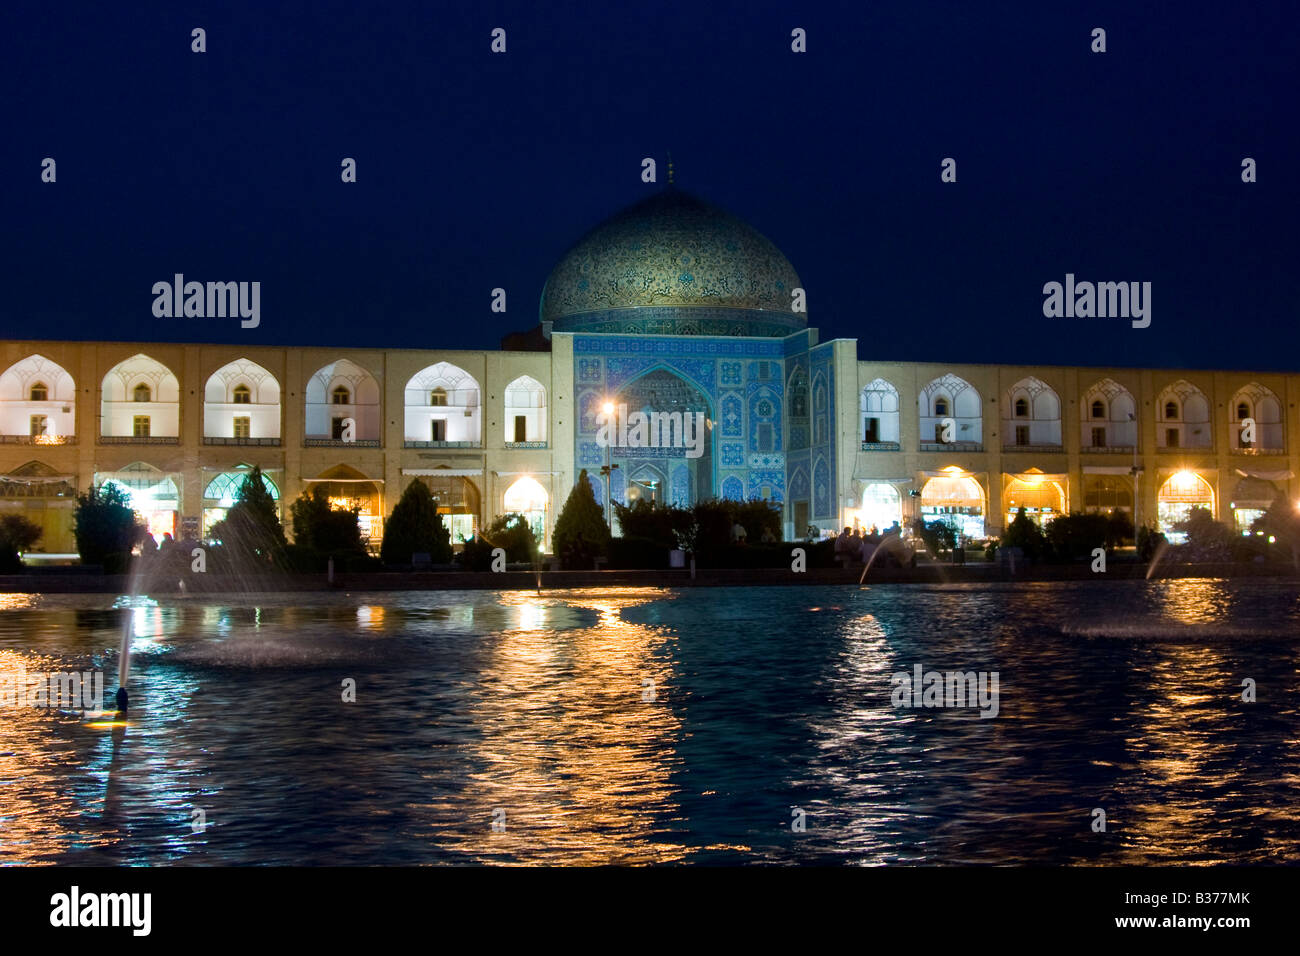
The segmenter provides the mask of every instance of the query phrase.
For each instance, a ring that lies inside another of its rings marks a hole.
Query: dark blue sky
[[[1034,363],[1300,369],[1296,299],[1299,15],[1292,3],[1210,4],[981,4],[567,3],[254,3],[7,5],[0,17],[0,222],[0,333],[6,337],[495,349],[502,334],[534,326],[543,281],[567,247],[601,219],[659,187],[640,183],[640,159],[673,152],[680,186],[749,220],[788,255],[808,292],[810,321],[825,337],[857,337],[860,358]],[[1083,279],[1152,281],[1153,324],[1142,331],[1121,320],[1043,318],[1041,285],[1069,272]],[[243,331],[237,320],[154,319],[151,286],[178,271],[195,280],[261,280],[262,325]],[[940,159],[957,158],[958,183],[939,182]],[[358,183],[340,183],[342,157],[358,159]],[[1240,182],[1242,157],[1257,159],[1259,183]],[[507,289],[509,312],[490,312],[490,289]],[[190,53],[192,27],[207,29],[208,53]],[[508,53],[490,54],[490,31],[507,29]],[[790,30],[807,29],[808,53],[790,53]],[[1090,31],[1106,28],[1108,53],[1090,53]],[[40,161],[56,158],[58,183],[40,183]]]

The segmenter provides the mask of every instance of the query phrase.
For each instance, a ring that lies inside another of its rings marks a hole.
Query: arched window
[[[34,402],[42,402],[48,400],[48,387],[42,382],[37,382],[32,385],[30,391],[30,400]]]
[[[247,385],[239,384],[233,388],[233,403],[238,404],[251,404],[251,391]]]
[[[940,397],[935,400],[935,416],[947,416],[949,413],[949,405],[947,399]]]
[[[133,401],[138,402],[150,402],[152,397],[151,389],[146,383],[140,383],[133,389]]]
[[[1171,400],[1166,402],[1165,407],[1165,420],[1176,420],[1178,417],[1178,406],[1177,402]]]
[[[1099,399],[1092,401],[1091,408],[1091,417],[1095,419],[1105,419],[1106,413],[1104,402]]]
[[[1016,399],[1014,408],[1016,417],[1028,417],[1029,411],[1029,405],[1026,398],[1021,397]]]
[[[432,390],[430,394],[430,405],[435,406],[445,406],[448,404],[447,399],[447,393],[445,389],[439,387]]]
[[[1236,408],[1238,421],[1250,417],[1249,405],[1245,402],[1239,402]]]
[[[350,404],[351,395],[349,390],[345,387],[340,385],[335,388],[332,393],[333,404],[338,405],[346,405]]]

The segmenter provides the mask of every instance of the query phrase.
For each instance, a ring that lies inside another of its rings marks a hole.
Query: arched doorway
[[[866,486],[863,493],[860,520],[863,528],[869,530],[874,526],[880,534],[896,523],[901,526],[902,520],[901,497],[896,485],[886,483],[873,483]]]
[[[1066,505],[1065,494],[1060,482],[1038,475],[1027,474],[1010,477],[1004,486],[1004,510],[1007,525],[1014,520],[1021,508],[1025,509],[1027,517],[1041,528],[1045,528],[1048,522],[1065,513]]]
[[[205,539],[209,538],[212,526],[225,519],[228,511],[236,502],[239,491],[252,469],[238,471],[222,472],[211,478],[205,488],[202,515],[202,534]],[[262,473],[263,485],[279,507],[279,490],[277,485],[266,473]]]
[[[1215,513],[1213,488],[1200,474],[1188,471],[1183,471],[1170,476],[1159,489],[1157,505],[1158,527],[1172,543],[1181,543],[1186,535],[1173,530],[1173,525],[1185,518],[1192,508],[1201,507]]]
[[[705,395],[698,387],[666,368],[657,368],[621,388],[612,402],[614,413],[606,419],[616,427],[609,428],[611,462],[617,463],[625,480],[647,468],[666,479],[666,485],[656,489],[657,500],[688,506],[715,496],[713,477],[713,425],[711,407]]]
[[[1247,476],[1237,482],[1231,494],[1230,507],[1232,511],[1235,530],[1239,533],[1249,533],[1253,522],[1264,515],[1280,493],[1272,482],[1259,477]]]
[[[466,542],[474,538],[479,526],[479,517],[482,513],[480,492],[471,479],[450,469],[432,469],[416,478],[428,486],[444,523],[448,527],[453,548],[460,548]],[[448,474],[438,474],[444,470]]]
[[[304,492],[313,491],[318,487],[323,488],[332,509],[343,510],[358,509],[358,522],[364,544],[371,549],[377,548],[382,539],[384,510],[381,492],[377,483],[356,469],[345,465],[339,465],[325,471],[316,479],[304,479]]]
[[[985,533],[985,515],[984,494],[980,485],[973,477],[963,474],[960,469],[948,469],[950,475],[933,477],[928,480],[921,491],[921,516],[926,522],[941,521],[968,538],[983,538]]]
[[[524,476],[517,479],[506,491],[503,497],[504,511],[523,514],[535,538],[544,548],[546,542],[547,516],[549,497],[546,491],[538,481],[530,476]]]
[[[177,517],[179,510],[179,494],[176,483],[172,479],[154,466],[141,462],[136,462],[118,471],[95,474],[95,484],[114,484],[128,496],[130,506],[146,524],[150,534],[160,542],[164,534],[177,535]]]

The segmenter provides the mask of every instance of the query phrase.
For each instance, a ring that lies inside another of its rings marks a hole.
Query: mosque
[[[770,500],[781,508],[787,539],[855,524],[882,529],[917,515],[950,523],[969,538],[997,536],[1021,506],[1039,523],[1066,512],[1122,510],[1164,530],[1197,504],[1242,531],[1279,496],[1295,497],[1298,441],[1291,439],[1300,375],[898,362],[859,356],[857,339],[822,340],[808,322],[798,273],[772,242],[741,220],[671,185],[596,226],[564,255],[544,285],[537,328],[507,337],[501,350],[475,351],[30,341],[0,341],[0,513],[23,512],[45,530],[39,551],[71,553],[74,496],[96,483],[121,485],[154,534],[203,536],[230,506],[244,475],[256,464],[287,520],[289,501],[320,484],[337,505],[359,505],[364,534],[377,550],[387,515],[409,482],[428,482],[456,542],[469,537],[501,513],[522,512],[547,546],[559,511],[583,468],[599,501],[643,498],[685,505],[709,497]],[[705,436],[699,448],[600,441],[605,408],[622,406],[647,413],[702,415]]]

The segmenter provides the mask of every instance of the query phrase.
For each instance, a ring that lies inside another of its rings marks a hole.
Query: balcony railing
[[[1080,450],[1084,453],[1093,454],[1132,454],[1134,450],[1134,446],[1128,445],[1110,445],[1098,446],[1094,445],[1092,446],[1085,446]]]
[[[549,444],[545,441],[525,441],[521,442],[511,441],[507,441],[504,446],[508,449],[546,449]]]
[[[984,450],[982,442],[967,442],[958,441],[954,442],[920,442],[920,452],[980,452]]]
[[[240,446],[253,446],[276,447],[281,445],[281,438],[225,437],[208,437],[204,436],[203,445]]]
[[[481,443],[477,441],[419,441],[405,440],[403,447],[408,448],[477,448],[481,447]]]
[[[0,435],[0,444],[41,445],[77,445],[77,435]]]
[[[102,435],[97,438],[98,445],[176,445],[180,443],[179,436],[110,436]]]
[[[899,442],[865,441],[861,442],[861,451],[901,451],[901,446]]]
[[[1063,445],[1056,443],[1004,443],[1001,449],[1005,452],[1015,452],[1020,451],[1036,453],[1060,453],[1064,451]]]
[[[1241,447],[1235,447],[1231,449],[1232,454],[1248,455],[1253,456],[1280,456],[1285,455],[1285,449],[1281,448],[1268,448],[1257,446],[1245,446]]]
[[[348,440],[328,438],[304,438],[303,447],[346,447],[377,448],[382,447],[379,439],[362,439]]]

